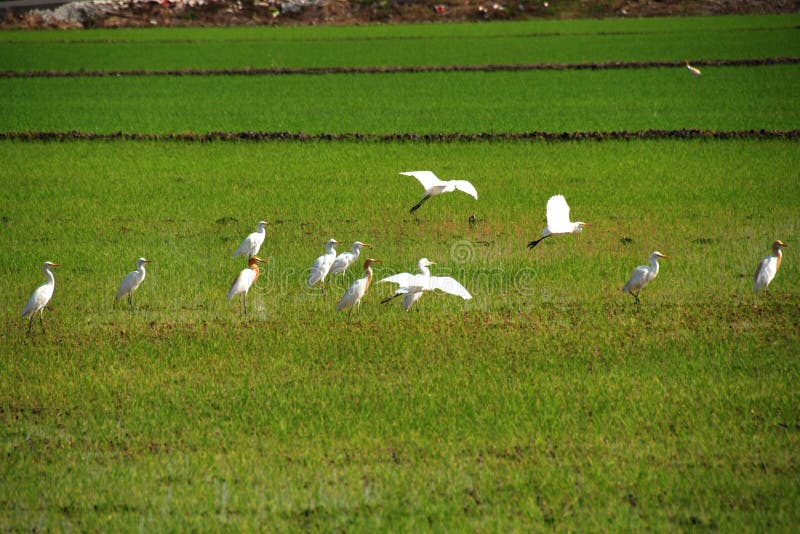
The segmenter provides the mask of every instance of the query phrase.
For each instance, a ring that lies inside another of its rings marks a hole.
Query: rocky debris
[[[444,2],[440,0],[81,0],[50,10],[14,11],[6,9],[0,28],[88,28],[95,27],[268,25],[388,23],[438,21],[468,21],[537,18],[616,17],[634,17],[682,15],[795,13],[800,7],[797,0],[681,0],[619,0],[606,2],[582,0],[451,0]]]

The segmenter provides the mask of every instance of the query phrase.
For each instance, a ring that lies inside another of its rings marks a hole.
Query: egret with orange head
[[[244,316],[247,317],[247,295],[250,288],[254,285],[260,274],[258,266],[259,263],[264,263],[268,262],[255,256],[248,259],[248,267],[242,270],[236,278],[228,291],[228,301],[232,300],[238,294],[243,294],[243,304]]]
[[[382,260],[369,258],[364,262],[364,268],[365,276],[353,282],[337,305],[336,310],[341,311],[345,309],[350,309],[348,315],[352,312],[352,308],[356,307],[360,309],[360,303],[367,291],[373,278],[372,265],[376,263],[382,263]]]

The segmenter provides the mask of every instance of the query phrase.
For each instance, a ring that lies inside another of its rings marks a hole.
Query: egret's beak
[[[60,267],[61,265],[62,264],[57,264],[53,263],[52,265],[51,263],[51,267]]]
[[[668,258],[668,256],[661,254],[659,254],[660,259],[661,258],[666,258],[664,259]]]
[[[362,246],[365,247],[369,248],[373,248],[371,244],[367,243],[362,243]]]
[[[593,226],[593,224],[591,223],[583,223],[583,226]]]

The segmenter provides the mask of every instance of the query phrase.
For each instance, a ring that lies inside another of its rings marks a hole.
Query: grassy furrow
[[[687,128],[731,130],[756,128],[793,129],[800,125],[798,92],[793,90],[800,75],[800,66],[791,65],[756,68],[707,68],[702,78],[693,78],[682,68],[639,71],[612,71],[448,73],[256,77],[248,76],[155,78],[151,77],[84,79],[0,79],[0,106],[12,112],[0,116],[0,131],[37,130],[152,133],[226,131],[257,131],[395,133],[563,131],[668,129]]]

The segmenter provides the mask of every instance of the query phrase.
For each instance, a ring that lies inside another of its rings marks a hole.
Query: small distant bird
[[[266,263],[267,261],[254,256],[248,259],[248,267],[241,271],[233,282],[228,292],[228,301],[232,300],[238,294],[243,294],[243,304],[244,316],[247,317],[247,295],[250,288],[254,285],[260,274],[258,266],[259,263]]]
[[[764,291],[774,278],[782,262],[782,253],[781,248],[788,246],[780,240],[775,240],[772,245],[772,255],[768,256],[761,261],[754,275],[754,292]]]
[[[630,293],[634,297],[637,304],[640,304],[639,295],[641,289],[657,276],[659,269],[658,259],[668,257],[655,250],[649,257],[650,264],[637,266],[632,273],[630,278],[621,291]]]
[[[43,332],[45,332],[43,317],[43,311],[50,301],[53,295],[55,286],[55,279],[51,269],[61,265],[49,261],[45,261],[42,267],[42,272],[46,278],[46,282],[38,287],[31,295],[21,314],[22,317],[29,317],[29,323],[28,332],[31,333],[34,317],[38,311]]]
[[[410,172],[402,172],[399,174],[414,177],[421,183],[425,190],[425,194],[421,200],[411,208],[410,213],[413,213],[423,205],[430,197],[459,190],[470,195],[478,200],[478,194],[476,189],[470,182],[463,180],[459,180],[441,181],[432,171],[412,171]]]
[[[250,258],[257,255],[266,237],[266,231],[265,227],[271,223],[264,221],[259,221],[257,225],[257,230],[247,236],[233,253],[232,257],[243,256]]]
[[[372,265],[376,263],[382,263],[382,260],[369,258],[364,262],[364,268],[365,276],[353,282],[337,305],[335,311],[341,311],[349,308],[348,315],[352,312],[352,307],[357,307],[360,311],[360,303],[367,291],[373,278]]]
[[[307,281],[307,287],[310,288],[317,283],[321,283],[323,295],[325,293],[325,289],[324,285],[325,279],[337,255],[334,246],[341,244],[341,242],[331,238],[326,244],[326,253],[323,255],[317,258],[311,268],[308,280]]]
[[[407,312],[421,296],[427,291],[439,290],[468,300],[473,297],[464,286],[451,277],[431,276],[429,266],[436,264],[426,258],[421,258],[417,264],[419,274],[401,273],[387,277],[379,281],[400,284],[393,295],[382,300],[382,305],[398,297],[403,296],[402,305]]]
[[[146,274],[145,264],[149,263],[150,261],[142,257],[137,260],[137,269],[128,273],[122,282],[115,296],[115,302],[127,295],[129,301],[130,309],[133,310],[132,301],[132,296],[133,294],[145,278]]]
[[[689,64],[688,60],[684,61],[686,67],[691,74],[695,76],[701,76],[701,71],[697,68]]]
[[[350,252],[343,252],[336,257],[330,268],[329,273],[332,274],[340,274],[345,272],[360,256],[360,251],[361,247],[372,248],[370,244],[358,241],[355,241]]]
[[[532,249],[544,239],[555,234],[578,233],[582,231],[583,226],[591,226],[591,223],[577,222],[570,222],[570,209],[563,195],[556,195],[549,198],[546,209],[547,226],[542,230],[541,237],[528,243],[528,248]]]

